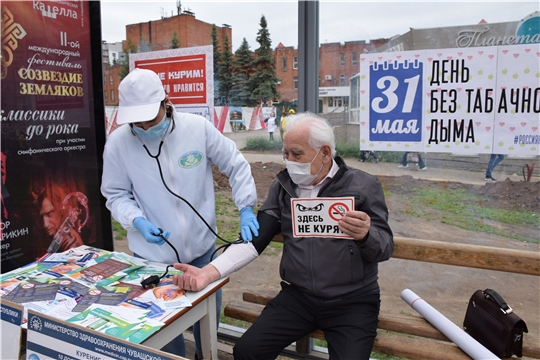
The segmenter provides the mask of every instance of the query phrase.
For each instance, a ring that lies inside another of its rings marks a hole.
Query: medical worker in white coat
[[[117,129],[106,140],[101,191],[107,200],[106,205],[114,217],[128,232],[127,236],[130,250],[136,255],[149,260],[167,264],[179,262],[201,267],[209,263],[214,252],[217,229],[216,224],[214,189],[211,164],[215,164],[229,179],[235,204],[240,212],[240,233],[245,242],[258,235],[259,225],[252,209],[257,202],[256,189],[249,164],[236,147],[235,143],[221,134],[211,123],[201,116],[176,112],[169,101],[159,77],[155,72],[145,69],[135,69],[124,78],[119,87],[119,106],[117,116],[117,124],[128,124]],[[176,338],[162,350],[185,356],[185,347],[183,339]],[[198,359],[202,357],[198,323],[194,327]],[[221,306],[221,290],[218,294],[217,308],[218,320]],[[179,261],[173,248],[163,240],[164,236],[178,252]]]

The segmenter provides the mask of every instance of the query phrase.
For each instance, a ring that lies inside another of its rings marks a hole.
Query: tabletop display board
[[[438,153],[503,154],[537,156],[540,152],[540,44],[529,44],[468,48],[421,50],[365,54],[360,57],[360,149],[365,150],[440,152]]]
[[[2,273],[11,270],[33,261],[48,251],[61,251],[85,244],[112,250],[111,218],[100,192],[103,147],[105,142],[105,130],[102,71],[100,3],[96,1],[2,1],[1,114],[1,253]]]
[[[186,359],[175,355],[101,334],[93,330],[77,325],[64,322],[38,313],[32,310],[28,310],[27,360],[34,360],[47,358],[64,360],[75,359],[142,359],[163,360]]]
[[[149,69],[157,73],[162,82],[170,101],[174,104],[177,111],[191,113],[199,115],[214,123],[214,98],[213,75],[213,46],[199,46],[197,47],[181,48],[130,54],[130,70],[137,68]]]
[[[0,349],[1,359],[19,359],[20,355],[20,351],[21,335],[22,331],[21,326],[23,318],[23,306],[5,300],[1,300],[1,321],[0,325],[1,331],[1,351]]]

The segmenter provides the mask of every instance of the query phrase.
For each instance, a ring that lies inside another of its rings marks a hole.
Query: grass
[[[252,151],[277,151],[282,152],[283,143],[277,134],[277,140],[275,135],[275,141],[270,141],[268,137],[262,137],[262,136],[247,138],[246,141],[246,146],[241,150]]]
[[[239,212],[231,197],[224,194],[215,194],[217,222],[218,234],[223,238],[230,241],[236,240],[239,236],[239,229],[238,225],[239,217]],[[226,243],[220,239],[216,239],[216,245],[218,246]]]
[[[127,230],[124,229],[116,220],[112,219],[112,222],[113,232],[115,240],[121,240],[126,239],[127,235]]]
[[[511,233],[490,224],[492,222],[496,222],[511,225],[517,225],[534,226],[540,230],[540,219],[537,213],[521,210],[493,209],[481,205],[489,200],[475,195],[468,191],[464,190],[454,190],[440,191],[429,188],[421,188],[413,190],[412,194],[405,195],[404,198],[409,201],[411,206],[405,209],[405,213],[410,216],[424,216],[427,218],[440,218],[442,223],[459,227],[460,228],[472,231],[498,235],[526,242],[534,242],[539,243],[538,239],[525,238],[517,234]],[[426,210],[421,213],[417,210],[420,207],[426,207],[437,210],[442,211],[442,215],[435,215]]]

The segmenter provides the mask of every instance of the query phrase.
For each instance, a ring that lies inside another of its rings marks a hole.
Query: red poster
[[[170,57],[166,59],[151,59],[135,61],[135,67],[148,69],[152,70],[158,74],[164,85],[165,90],[169,94],[169,98],[175,105],[196,104],[206,104],[206,54],[200,54],[196,55]]]
[[[2,3],[1,112],[1,159],[2,171],[1,198],[2,202],[1,243],[2,273],[33,261],[49,250],[61,251],[84,244],[111,249],[110,219],[100,194],[101,160],[104,138],[104,109],[102,96],[100,30],[95,24],[100,24],[99,2],[77,1],[10,1]]]

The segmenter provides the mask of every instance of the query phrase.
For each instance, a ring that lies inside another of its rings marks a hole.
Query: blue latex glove
[[[160,235],[160,230],[153,224],[143,217],[136,217],[133,223],[134,227],[143,235],[147,242],[158,245],[162,245],[165,241],[163,239]],[[167,240],[169,237],[171,232],[166,231],[162,234]]]
[[[241,234],[242,238],[246,243],[253,240],[252,234],[258,237],[259,224],[256,217],[253,212],[253,207],[247,206],[240,210],[240,222]]]

